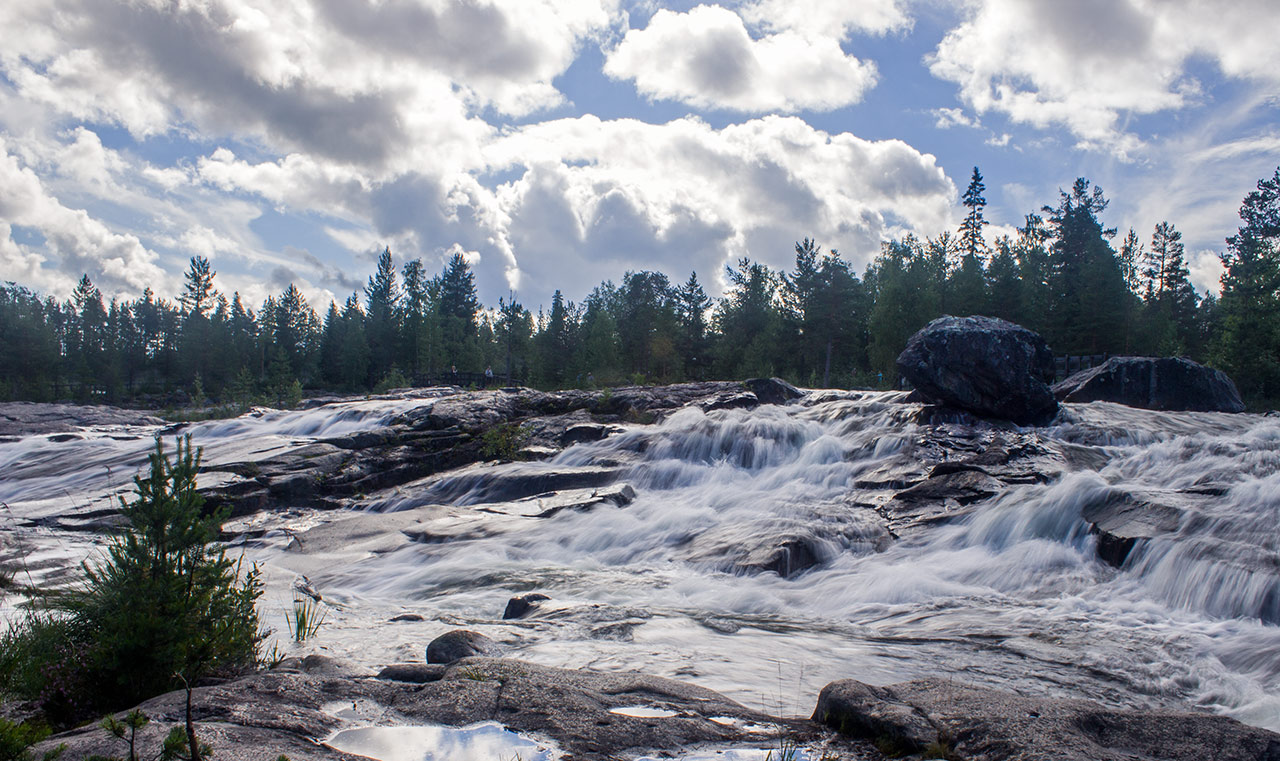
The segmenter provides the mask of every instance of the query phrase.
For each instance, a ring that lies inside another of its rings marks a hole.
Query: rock
[[[448,667],[408,664],[389,666],[378,679],[321,676],[297,672],[268,672],[192,691],[193,712],[200,736],[226,761],[263,761],[284,754],[294,761],[354,759],[317,742],[354,723],[333,710],[334,705],[366,707],[381,725],[441,725],[461,727],[494,719],[510,730],[555,742],[567,757],[587,761],[628,758],[643,754],[666,756],[699,745],[714,753],[718,746],[775,745],[779,729],[802,741],[817,737],[816,727],[807,722],[769,717],[705,688],[633,672],[610,673],[559,669],[506,659],[475,658]],[[122,743],[93,723],[50,738],[37,747],[36,757],[59,743],[66,743],[65,759],[119,755]],[[158,748],[171,727],[182,723],[187,695],[177,691],[144,702],[140,707],[152,720],[139,734],[140,748]],[[638,716],[613,711],[632,707],[657,710],[657,716]],[[860,747],[856,757],[867,757],[868,747]]]
[[[501,656],[502,648],[486,635],[467,630],[452,630],[436,638],[427,646],[426,657],[428,664],[447,664],[465,658],[477,656]]]
[[[1020,425],[1041,425],[1051,421],[1057,410],[1057,403],[1050,388],[1055,369],[1053,354],[1043,339],[1036,333],[1000,319],[979,316],[958,318],[947,316],[935,320],[913,335],[897,359],[898,371],[924,396],[934,402],[983,416],[1009,420]]]
[[[783,578],[791,578],[804,572],[826,560],[831,553],[829,548],[807,536],[777,538],[767,546],[754,548],[737,564],[739,568],[751,573],[772,572]]]
[[[569,426],[560,437],[560,443],[564,446],[580,443],[598,441],[603,439],[616,430],[609,426],[593,423],[583,423]]]
[[[421,622],[425,620],[424,615],[413,613],[402,614],[397,615],[388,620],[390,622]]]
[[[886,748],[885,752],[891,755],[902,755],[920,752],[928,744],[937,740],[940,728],[914,706],[898,698],[891,688],[873,686],[850,679],[829,683],[821,692],[811,720],[828,725],[849,736],[869,739]]]
[[[760,403],[776,405],[786,404],[796,399],[803,397],[805,393],[780,378],[754,378],[744,381],[744,385],[756,396]]]
[[[1235,385],[1225,373],[1184,358],[1112,357],[1100,366],[1079,372],[1053,386],[1053,393],[1059,401],[1070,402],[1107,401],[1145,409],[1175,411],[1213,411],[1238,413],[1246,410]]]
[[[704,412],[727,409],[750,409],[759,405],[760,401],[756,395],[750,392],[740,392],[720,395],[706,402],[702,406]]]
[[[1090,531],[1098,536],[1096,552],[1101,559],[1115,567],[1121,567],[1138,541],[1174,532],[1178,529],[1183,511],[1166,504],[1161,504],[1121,490],[1109,490],[1101,497],[1085,504],[1081,509],[1081,517],[1090,524]]]
[[[536,592],[512,597],[508,602],[502,617],[504,620],[519,619],[525,616],[542,602],[552,599],[547,595]]]
[[[918,752],[932,743],[947,746],[947,752],[964,759],[1017,759],[1021,761],[1096,761],[1101,758],[1128,761],[1198,761],[1209,757],[1219,761],[1280,761],[1280,735],[1218,715],[1172,710],[1132,710],[1111,708],[1086,700],[1024,696],[937,679],[929,679],[877,688],[852,680],[836,681],[824,687],[812,718],[851,736],[874,740],[885,753],[902,754]]]
[[[25,436],[39,434],[58,434],[73,432],[82,427],[103,426],[161,426],[165,424],[164,420],[144,412],[107,406],[101,406],[23,402],[2,402],[0,406],[0,435],[11,436]],[[67,440],[59,438],[54,441]]]
[[[897,493],[893,499],[908,502],[941,502],[949,498],[961,505],[966,505],[993,496],[1004,488],[1004,484],[977,467],[952,470],[942,466],[936,466],[933,475],[926,480]]]
[[[394,664],[384,667],[377,675],[377,679],[423,684],[436,681],[442,678],[448,666],[442,664],[407,663],[405,664]]]

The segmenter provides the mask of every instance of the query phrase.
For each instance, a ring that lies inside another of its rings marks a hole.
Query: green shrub
[[[167,458],[160,440],[151,456],[149,478],[135,477],[136,498],[131,502],[120,500],[126,527],[114,537],[100,563],[86,565],[86,582],[71,592],[46,598],[41,611],[33,612],[3,635],[0,679],[7,690],[23,698],[36,700],[53,723],[67,724],[122,707],[214,675],[230,675],[255,667],[261,638],[255,604],[263,589],[256,568],[242,573],[241,565],[213,543],[225,512],[206,516],[195,484],[200,458],[188,438],[179,441],[173,462]]]
[[[23,723],[16,723],[0,718],[0,761],[34,761],[38,757],[30,751],[32,746],[46,738],[51,733],[47,727]],[[59,757],[65,749],[65,745],[60,745],[42,754],[39,758],[43,761],[51,761]]]
[[[374,389],[375,393],[385,393],[393,389],[410,387],[411,383],[395,365],[393,364],[386,375],[377,383]]]
[[[505,460],[513,460],[517,459],[519,452],[533,433],[527,426],[512,423],[508,423],[490,428],[482,434],[482,441],[481,452],[484,457]]]

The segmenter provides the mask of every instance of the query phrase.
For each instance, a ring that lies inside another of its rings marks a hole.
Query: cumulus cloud
[[[240,0],[209,0],[205,2],[53,0],[43,3],[8,3],[0,7],[0,24],[7,32],[0,69],[24,98],[46,104],[75,119],[119,124],[140,137],[191,128],[205,134],[257,138],[283,153],[298,151],[361,166],[389,166],[465,153],[465,145],[488,127],[470,113],[483,107],[518,115],[563,102],[551,80],[569,66],[583,40],[605,32],[617,12],[615,0],[484,2],[457,3],[444,0],[386,0],[379,2],[281,0],[264,6]]]
[[[634,80],[638,92],[653,99],[676,100],[700,107],[758,113],[772,111],[789,113],[804,110],[828,111],[855,103],[877,82],[875,65],[845,54],[835,36],[811,36],[789,29],[754,40],[740,16],[724,7],[702,5],[684,14],[663,9],[654,14],[646,28],[629,30],[621,42],[608,55],[604,72],[613,78]]]
[[[980,115],[993,110],[1007,115],[1012,121],[1041,127],[1064,126],[1076,135],[1083,147],[1105,149],[1125,158],[1143,146],[1141,138],[1126,129],[1125,117],[1179,109],[1201,101],[1202,87],[1189,68],[1194,58],[1208,58],[1227,76],[1250,79],[1273,93],[1280,92],[1280,53],[1269,31],[1280,23],[1280,6],[1266,0],[1233,3],[1230,10],[1194,0],[1087,0],[1070,4],[1032,0],[981,0],[971,4],[968,19],[949,32],[928,60],[932,74],[959,85],[961,99]]]
[[[632,120],[603,121],[591,116],[532,125],[494,144],[489,154],[493,167],[530,166],[519,180],[500,190],[499,197],[511,220],[508,232],[521,269],[537,288],[549,290],[577,274],[579,261],[593,279],[616,277],[624,262],[639,263],[676,274],[695,268],[709,282],[738,257],[746,254],[780,268],[791,265],[794,240],[814,234],[861,265],[878,251],[881,238],[901,231],[903,225],[929,233],[950,225],[955,188],[932,158],[899,141],[867,141],[847,133],[830,135],[795,117],[770,116],[717,130],[693,117],[658,125]]]
[[[24,249],[12,240],[12,224],[37,230],[44,238],[44,250],[63,273],[86,273],[106,293],[135,292],[164,279],[164,272],[155,263],[156,256],[134,235],[116,233],[83,210],[68,208],[47,192],[39,177],[10,152],[4,138],[0,135],[0,219],[5,220],[5,242],[0,253],[8,267],[13,266],[15,272],[33,275],[36,282],[49,282],[34,271],[46,263],[45,256]],[[65,288],[65,279],[50,283],[58,290]]]
[[[586,44],[605,44],[608,64],[647,88],[650,75],[686,102],[691,81],[714,107],[747,111],[829,109],[855,102],[874,81],[874,67],[842,52],[839,42],[855,32],[884,33],[910,26],[900,2],[816,3],[808,15],[773,0],[686,12],[663,12],[614,46],[626,18],[613,0],[470,0],[287,0],[266,4],[237,0],[53,0],[0,5],[0,24],[9,32],[0,65],[0,268],[29,283],[64,294],[82,269],[107,291],[175,293],[188,256],[213,259],[220,289],[241,291],[251,304],[293,279],[318,307],[364,283],[368,252],[389,245],[399,262],[419,256],[436,268],[454,251],[468,255],[487,303],[513,288],[534,305],[559,287],[573,298],[628,269],[654,268],[679,279],[695,268],[713,291],[725,265],[746,254],[777,267],[791,266],[794,240],[812,234],[862,266],[884,238],[911,229],[928,234],[953,225],[955,189],[933,157],[897,140],[874,141],[817,130],[800,118],[772,115],[716,128],[694,117],[659,123],[585,116],[536,122],[536,111],[564,101],[554,85]],[[681,52],[679,74],[693,79],[665,84],[642,48],[661,43],[665,34]],[[147,152],[148,144],[187,141],[193,146],[182,157]],[[311,225],[292,246],[278,242],[287,224]],[[46,240],[26,244],[28,228]],[[332,240],[345,251],[323,249]]]
[[[810,37],[830,37],[843,38],[856,31],[878,34],[906,29],[911,26],[911,20],[901,0],[860,0],[854,3],[847,0],[807,0],[803,3],[792,0],[748,0],[737,10],[744,19],[771,31],[787,30],[800,32]]]

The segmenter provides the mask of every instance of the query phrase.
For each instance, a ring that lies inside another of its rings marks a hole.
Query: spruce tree
[[[987,202],[983,195],[985,188],[979,169],[975,165],[969,185],[962,198],[962,203],[968,210],[960,228],[960,248],[963,255],[972,257],[984,263],[988,248],[983,236],[983,229],[988,223],[983,214]]]
[[[388,372],[395,361],[399,332],[398,322],[400,302],[400,294],[391,252],[385,247],[379,257],[375,274],[369,278],[365,291],[366,299],[366,319],[365,330],[369,355],[369,386],[379,380]]]

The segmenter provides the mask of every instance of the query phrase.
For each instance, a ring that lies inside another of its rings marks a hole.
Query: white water
[[[641,670],[693,680],[760,709],[807,714],[822,684],[842,676],[883,683],[931,675],[1034,693],[1094,698],[1123,706],[1196,704],[1280,731],[1280,563],[1275,526],[1280,525],[1280,421],[1261,416],[1147,412],[1104,404],[1071,406],[1042,439],[1097,458],[1098,471],[1076,465],[1050,483],[1012,486],[959,521],[888,538],[870,504],[889,494],[854,487],[880,473],[907,471],[935,454],[910,418],[913,407],[888,402],[890,395],[835,395],[808,406],[676,413],[655,428],[635,428],[604,441],[570,448],[548,463],[512,466],[537,470],[626,461],[638,498],[628,507],[564,512],[492,538],[405,546],[391,553],[307,562],[268,543],[251,551],[277,583],[266,606],[282,606],[293,569],[303,569],[334,607],[314,646],[376,667],[391,660],[420,659],[427,640],[461,625],[486,632],[521,657],[551,665]],[[143,460],[152,431],[134,431],[137,441],[117,441],[100,431],[57,445],[41,437],[0,445],[0,497],[19,516],[57,515],[96,501],[108,466],[118,485]],[[211,462],[261,458],[322,436],[383,425],[416,401],[367,402],[190,427]],[[1185,509],[1173,535],[1140,543],[1122,570],[1099,562],[1081,508],[1120,491],[1165,497]],[[807,539],[822,562],[791,579],[741,572],[739,561],[755,545],[796,535]],[[500,621],[508,596],[525,591],[545,592],[566,611],[540,620]],[[409,485],[375,503],[410,507],[428,500]],[[424,622],[386,623],[405,610],[424,614]]]

